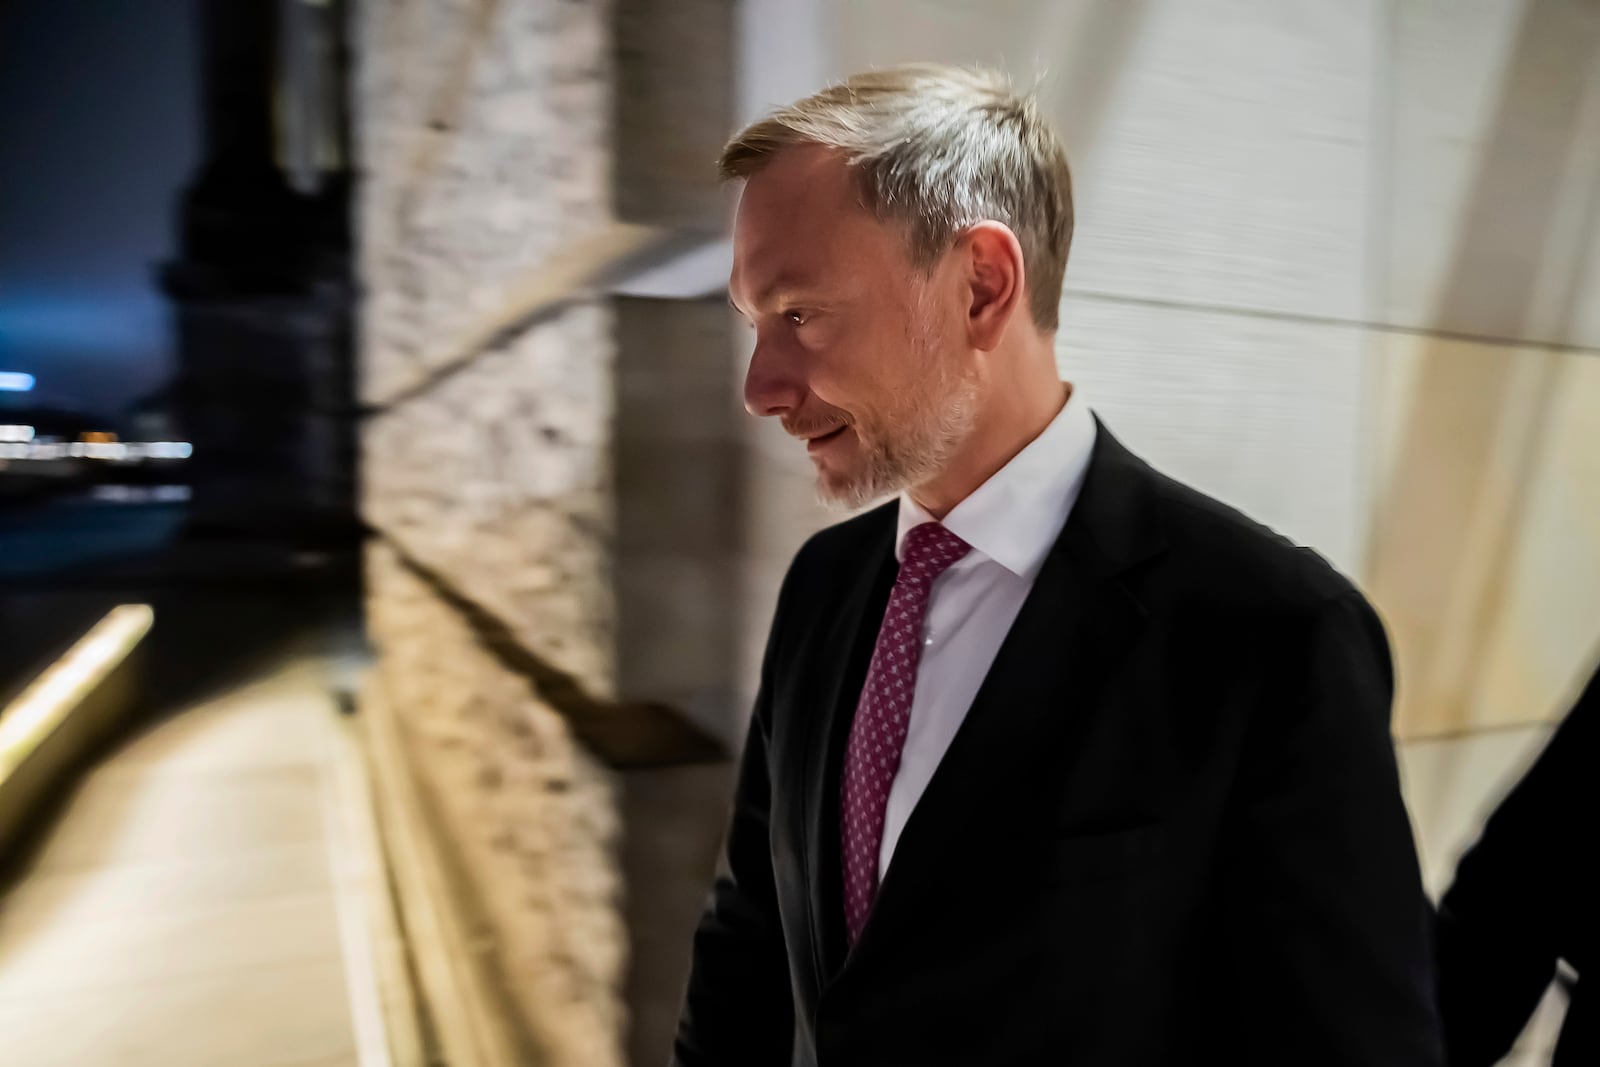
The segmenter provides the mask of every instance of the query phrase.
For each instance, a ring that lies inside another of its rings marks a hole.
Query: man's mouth
[[[832,430],[818,435],[806,438],[808,451],[814,451],[825,446],[840,437],[847,427],[846,425],[840,425]]]

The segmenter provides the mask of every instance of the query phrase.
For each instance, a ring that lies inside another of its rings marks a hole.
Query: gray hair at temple
[[[749,178],[785,148],[812,143],[841,150],[859,177],[864,206],[883,221],[897,223],[906,229],[914,264],[929,269],[967,227],[986,220],[1000,221],[1014,232],[1022,249],[1031,317],[1042,331],[1055,331],[1074,220],[1070,173],[1064,146],[1030,94],[1017,94],[1003,73],[933,64],[912,64],[861,73],[777,111],[741,131],[724,146],[719,167],[725,181]]]

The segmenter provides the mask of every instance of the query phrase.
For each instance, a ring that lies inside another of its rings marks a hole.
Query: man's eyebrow
[[[754,306],[762,306],[767,304],[781,302],[785,299],[807,291],[803,280],[788,276],[783,276],[773,280],[762,289],[753,302]],[[728,298],[729,305],[736,313],[748,318],[750,316],[738,305],[730,291]]]

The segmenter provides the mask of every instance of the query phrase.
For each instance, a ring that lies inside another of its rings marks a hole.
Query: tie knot
[[[902,559],[900,567],[900,579],[930,583],[970,551],[970,546],[958,536],[938,522],[925,522],[914,527],[906,534],[902,547]]]

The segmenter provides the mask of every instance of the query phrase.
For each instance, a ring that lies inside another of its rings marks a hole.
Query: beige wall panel
[[[1371,121],[1381,72],[1376,69],[1381,5],[1364,0],[1333,4],[1255,0],[1090,0],[987,3],[926,0],[835,0],[836,75],[877,64],[924,59],[1002,64],[1023,84],[1042,74],[1041,96],[1068,142],[1075,171],[1079,226],[1069,288],[1191,304],[1234,306],[1339,318],[1363,318],[1366,292],[1368,196],[1372,166]]]
[[[1384,240],[1379,250],[1388,289],[1378,317],[1400,325],[1431,327],[1493,339],[1600,345],[1600,135],[1600,9],[1585,0],[1403,0],[1395,5],[1388,139],[1392,156],[1384,202],[1375,205]]]
[[[1392,630],[1401,670],[1397,725],[1405,736],[1431,736],[1543,720],[1559,714],[1600,647],[1600,418],[1600,362],[1589,356],[1390,335],[1375,352],[1373,381],[1376,409],[1375,499],[1367,581]]]
[[[1359,573],[1366,508],[1363,462],[1367,450],[1359,435],[1365,332],[1352,328],[1267,320],[1226,314],[1069,299],[1065,304],[1057,358],[1064,378],[1080,383],[1094,408],[1123,443],[1167,473],[1229,503],[1294,540],[1315,548],[1348,574]]]

